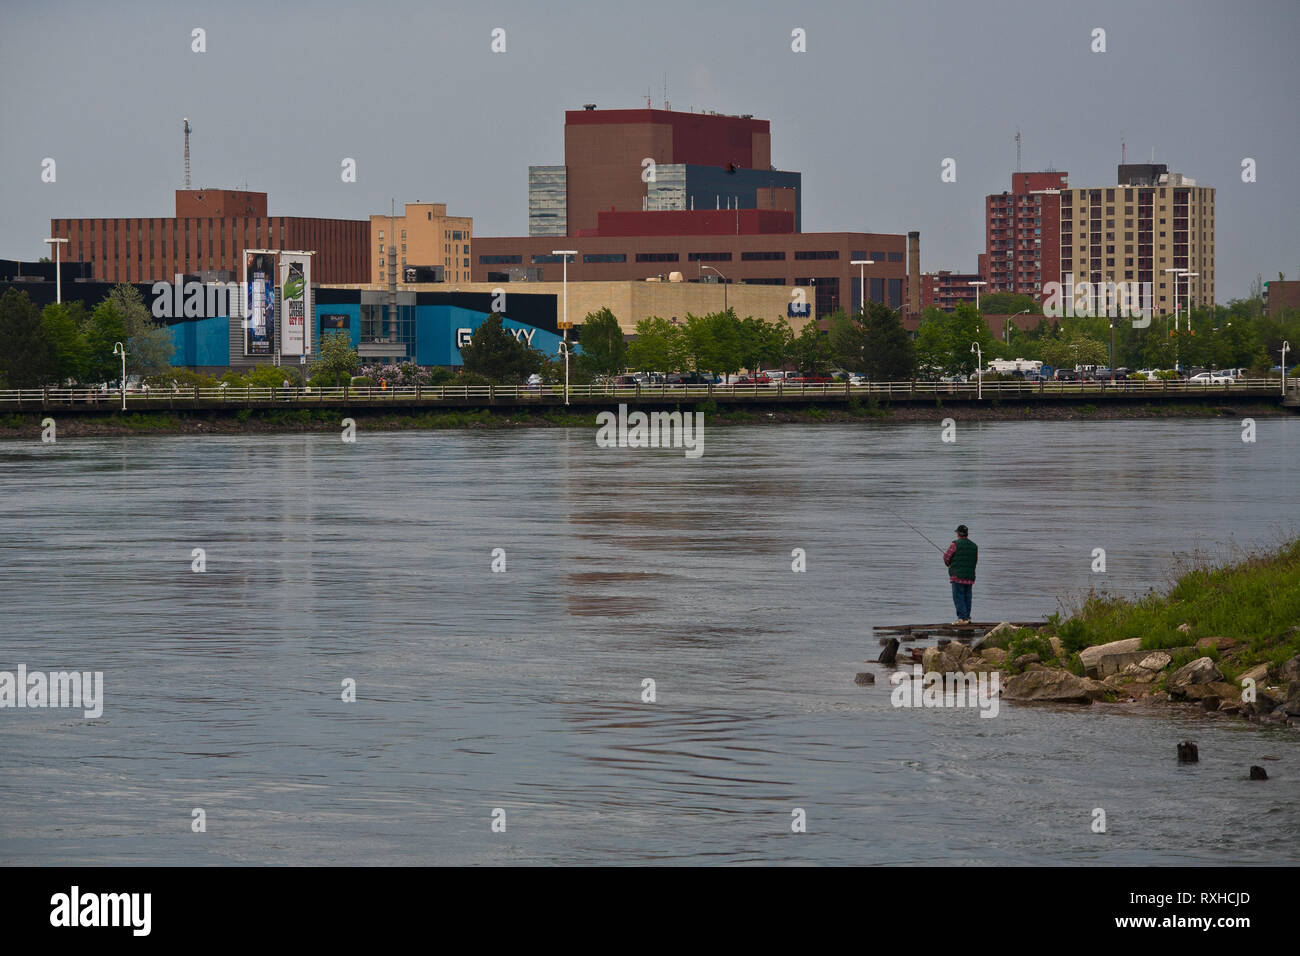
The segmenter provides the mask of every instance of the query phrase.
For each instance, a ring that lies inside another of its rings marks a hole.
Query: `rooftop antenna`
[[[191,188],[190,144],[189,139],[191,128],[187,117],[185,117],[183,122],[184,140],[184,186],[187,191]]]
[[[1123,132],[1121,132],[1121,163],[1122,165],[1126,164],[1126,147],[1125,136]]]
[[[1021,154],[1022,138],[1019,128],[1017,127],[1015,138],[1017,155],[1016,166],[1016,171],[1021,172]]]
[[[670,104],[668,98],[668,75],[665,70],[664,77],[664,106],[665,110],[670,110]]]

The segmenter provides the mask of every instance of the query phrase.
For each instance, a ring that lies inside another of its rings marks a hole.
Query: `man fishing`
[[[943,556],[944,563],[948,567],[957,619],[955,625],[970,625],[972,593],[978,556],[978,546],[968,538],[968,527],[963,524],[956,528],[957,539],[953,541]]]

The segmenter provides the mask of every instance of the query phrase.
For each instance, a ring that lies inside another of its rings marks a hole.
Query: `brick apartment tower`
[[[1068,173],[1052,171],[1012,173],[1012,191],[986,196],[986,252],[978,257],[978,271],[988,284],[983,290],[984,294],[1002,292],[1029,295],[1037,301],[1044,297],[1043,287],[1047,282],[1060,282],[1060,192],[1068,187]]]

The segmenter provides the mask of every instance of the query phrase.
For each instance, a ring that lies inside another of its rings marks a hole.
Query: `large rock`
[[[1286,701],[1285,701],[1282,706],[1286,714],[1293,716],[1300,716],[1300,680],[1290,682]]]
[[[1152,652],[1141,649],[1141,639],[1133,638],[1085,648],[1079,653],[1086,676],[1094,678],[1103,678],[1122,671],[1128,664],[1139,662]]]
[[[1300,680],[1300,654],[1280,665],[1270,668],[1269,675],[1270,680],[1280,685],[1284,685],[1296,680]]]
[[[951,641],[942,647],[927,648],[922,657],[922,667],[925,672],[956,673],[963,671],[963,664],[973,656],[970,647],[957,641]]]
[[[1244,672],[1240,676],[1239,681],[1243,681],[1250,679],[1254,681],[1258,684],[1264,683],[1268,678],[1269,665],[1266,663],[1257,665]]]
[[[1171,694],[1179,697],[1188,686],[1223,681],[1223,675],[1210,657],[1201,657],[1185,665],[1174,672],[1167,681],[1167,688]]]
[[[1048,639],[1054,657],[1059,660],[1065,661],[1067,657],[1066,651],[1060,638],[1055,635],[1051,635]]]
[[[974,643],[974,647],[981,652],[990,648],[1006,648],[1009,644],[1012,636],[1019,630],[1008,622],[1002,622],[988,631],[985,635]]]
[[[1138,662],[1129,664],[1119,673],[1138,683],[1150,683],[1155,681],[1163,669],[1168,666],[1171,660],[1170,656],[1163,652],[1157,651],[1149,654]]]
[[[1104,695],[1109,689],[1097,681],[1081,678],[1065,670],[1044,668],[1027,671],[1006,680],[1001,697],[1007,700],[1088,704]]]
[[[1212,648],[1216,648],[1220,651],[1226,651],[1236,646],[1239,642],[1235,638],[1225,637],[1204,637],[1197,640],[1196,646],[1198,650],[1206,651]]]
[[[1211,697],[1221,700],[1241,700],[1241,689],[1232,683],[1218,681],[1214,682],[1192,684],[1182,687],[1180,695],[1190,701],[1201,700]]]
[[[986,661],[995,664],[1003,664],[1009,655],[1005,649],[996,648],[989,648],[981,649],[980,656]]]

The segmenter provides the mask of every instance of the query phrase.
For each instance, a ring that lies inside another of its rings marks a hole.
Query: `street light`
[[[861,310],[865,316],[866,311],[867,293],[865,283],[865,266],[875,264],[875,260],[866,259],[861,260],[851,260],[850,264],[860,266],[860,298]]]
[[[43,240],[46,243],[54,246],[56,270],[56,303],[61,304],[61,271],[60,264],[61,258],[60,253],[61,245],[69,242],[68,238],[48,238]]]
[[[1188,314],[1188,327],[1190,333],[1192,330],[1192,308],[1191,285],[1191,279],[1199,276],[1199,273],[1184,270],[1181,275],[1188,279],[1187,288]]]
[[[1024,309],[1007,317],[1005,326],[1004,327],[1004,342],[1009,345],[1009,332],[1013,319],[1020,314],[1026,314],[1032,310],[1028,309]]]
[[[1166,273],[1175,273],[1174,280],[1175,321],[1175,332],[1177,336],[1179,329],[1178,293],[1179,289],[1178,275],[1182,270],[1175,268],[1167,268],[1163,270]],[[1176,356],[1175,369],[1177,369],[1178,363],[1177,352],[1177,341],[1176,344]]]
[[[1282,344],[1281,352],[1282,364],[1281,362],[1282,384],[1282,394],[1285,398],[1287,387],[1287,373],[1286,356],[1289,349],[1290,349],[1289,342],[1284,340]]]
[[[553,250],[552,254],[561,256],[563,263],[563,321],[560,323],[563,335],[562,344],[562,350],[565,357],[565,406],[569,405],[569,360],[568,331],[570,327],[567,315],[567,267],[568,257],[577,255],[576,250]]]
[[[723,281],[724,303],[724,312],[727,311],[727,278],[715,267],[708,265],[701,264],[701,273],[703,268],[708,268],[716,273]]]
[[[121,342],[116,342],[112,353],[121,357],[121,380],[122,410],[126,411],[126,390],[125,367],[126,350]]]
[[[977,355],[977,366],[976,370],[977,380],[977,399],[982,399],[982,351],[978,342],[972,343],[970,351]]]
[[[987,285],[987,281],[969,281],[967,284],[975,287],[976,295],[976,302],[977,312],[980,308],[980,287]]]

